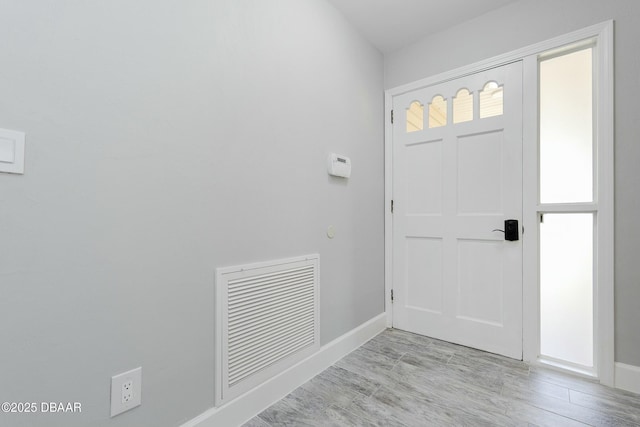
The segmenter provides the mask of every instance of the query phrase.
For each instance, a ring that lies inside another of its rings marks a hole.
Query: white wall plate
[[[19,174],[23,174],[24,172],[25,133],[22,132],[4,129],[0,129],[0,172]]]

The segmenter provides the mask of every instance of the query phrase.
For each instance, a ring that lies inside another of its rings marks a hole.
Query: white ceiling
[[[414,42],[425,36],[445,29],[517,0],[329,0],[372,44],[385,53],[398,49]]]

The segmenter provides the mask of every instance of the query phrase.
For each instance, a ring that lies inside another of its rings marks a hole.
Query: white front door
[[[522,359],[522,241],[507,241],[502,231],[506,219],[522,220],[522,65],[517,62],[393,97],[394,124],[393,130],[393,327],[515,358]],[[522,228],[518,226],[519,236],[522,240]]]

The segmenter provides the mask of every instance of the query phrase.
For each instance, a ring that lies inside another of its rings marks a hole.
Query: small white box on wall
[[[0,172],[19,174],[24,174],[24,169],[25,136],[25,133],[6,129],[0,129]]]
[[[341,177],[345,178],[349,178],[351,174],[351,163],[350,158],[345,156],[334,153],[330,153],[328,159],[328,173],[333,176]]]

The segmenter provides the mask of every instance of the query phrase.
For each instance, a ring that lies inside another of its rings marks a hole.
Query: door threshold
[[[537,359],[537,365],[557,371],[574,375],[593,380],[598,380],[597,374],[594,368],[590,368],[551,358],[539,356]]]

